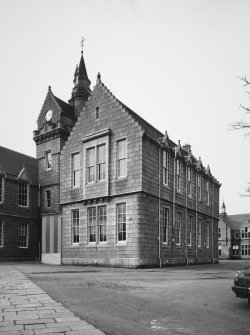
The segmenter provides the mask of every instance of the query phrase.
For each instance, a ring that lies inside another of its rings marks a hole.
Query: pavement
[[[0,335],[20,335],[41,334],[45,335],[50,334],[55,335],[59,334],[72,335],[104,335],[104,333],[83,320],[74,315],[71,311],[67,309],[61,304],[52,299],[48,294],[36,285],[25,275],[10,265],[0,264]]]

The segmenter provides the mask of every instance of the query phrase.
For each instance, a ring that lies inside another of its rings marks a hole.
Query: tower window
[[[100,115],[100,110],[98,105],[96,108],[96,119],[99,119]]]
[[[51,206],[51,191],[49,190],[47,191],[46,192],[46,202],[47,208],[50,208]]]
[[[49,151],[45,153],[46,159],[46,169],[49,170],[51,169],[51,161],[52,163],[51,155],[51,151]]]

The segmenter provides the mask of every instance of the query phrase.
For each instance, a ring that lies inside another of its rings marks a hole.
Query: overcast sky
[[[204,166],[209,165],[212,173],[221,183],[221,203],[224,198],[228,214],[250,213],[250,198],[240,198],[250,180],[250,138],[245,137],[243,132],[229,131],[230,123],[243,119],[250,121],[239,105],[250,105],[250,101],[238,77],[247,75],[250,80],[250,0],[187,0],[40,0],[0,0],[0,39],[1,43],[0,62],[1,113],[0,130],[0,145],[35,157],[35,144],[32,139],[39,113],[50,85],[54,94],[63,100],[68,102],[73,86],[73,76],[76,64],[80,61],[80,42],[82,35],[86,39],[84,53],[86,68],[93,87],[96,81],[96,76],[99,70],[104,83],[116,97],[162,132],[168,131],[169,136],[176,144],[179,139],[182,144],[190,144],[195,157],[201,157]]]

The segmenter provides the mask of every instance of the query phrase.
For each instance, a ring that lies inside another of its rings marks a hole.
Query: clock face
[[[46,116],[45,117],[48,122],[52,117],[52,112],[53,114],[52,110],[48,110],[46,113]]]

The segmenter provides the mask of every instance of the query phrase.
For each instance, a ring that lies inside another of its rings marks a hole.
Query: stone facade
[[[38,120],[38,130],[33,133],[37,146],[37,158],[39,162],[39,182],[41,186],[41,211],[44,221],[44,239],[57,236],[49,224],[51,216],[56,215],[61,227],[61,245],[60,254],[61,264],[92,264],[110,266],[137,267],[148,266],[163,266],[175,264],[218,262],[219,183],[212,175],[209,167],[204,168],[201,161],[193,156],[189,145],[176,144],[165,135],[158,131],[116,98],[103,83],[99,74],[94,88],[91,93],[83,56],[75,73],[73,94],[68,105],[55,97],[50,88]],[[53,246],[44,247],[44,256],[48,261]],[[51,168],[47,168],[46,152],[51,152]],[[51,191],[51,205],[48,210],[47,191]],[[52,117],[47,121],[48,111],[52,111]]]
[[[34,260],[39,258],[40,238],[39,240],[40,230],[39,220],[38,197],[37,168],[36,159],[13,151],[6,148],[0,147],[0,260]]]

